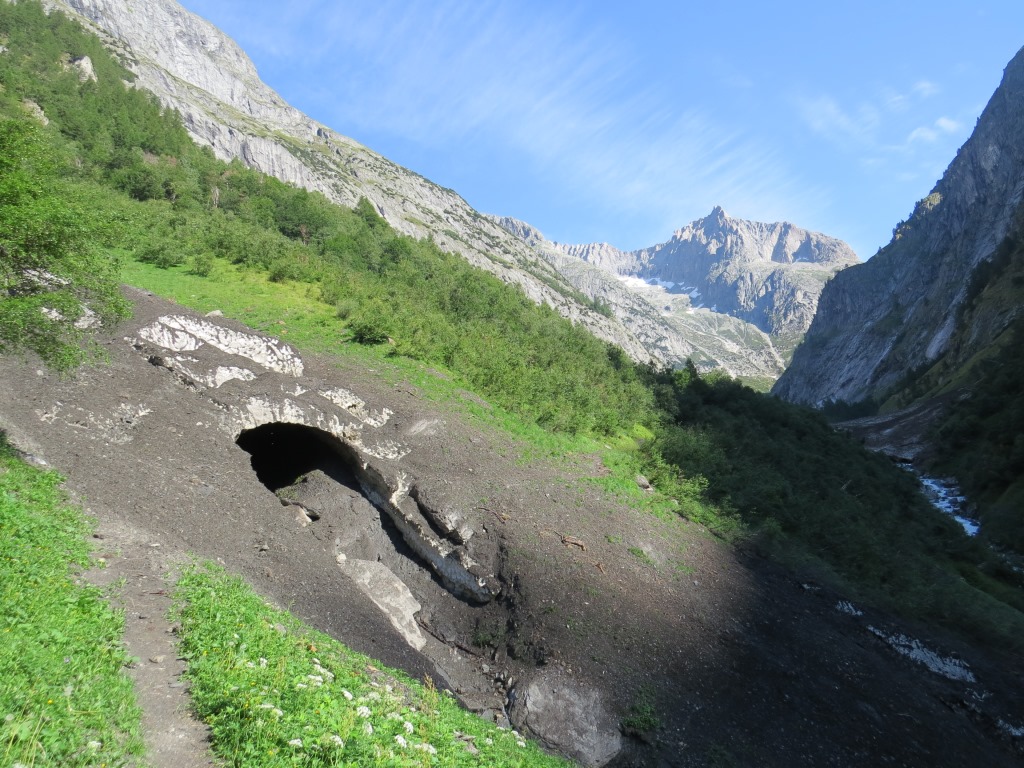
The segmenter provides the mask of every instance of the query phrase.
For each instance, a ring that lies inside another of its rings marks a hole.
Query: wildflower
[[[318,675],[307,675],[307,679],[309,679],[313,684],[316,687],[322,686],[324,681],[322,677]]]
[[[266,668],[268,664],[268,660],[266,658],[260,657],[259,660],[259,666],[262,668]]]
[[[403,727],[407,734],[412,734],[414,731],[414,727],[411,722],[405,720]]]
[[[364,725],[363,729],[366,735],[373,735],[373,728],[371,723],[367,721]]]
[[[527,746],[526,745],[525,741],[521,740],[517,740],[517,745],[520,747],[524,748]]]
[[[344,748],[344,741],[336,734],[332,734],[329,739],[335,745],[340,748]]]
[[[300,689],[307,689],[308,687],[306,684],[302,683],[297,683],[295,687],[297,690]]]
[[[488,737],[484,740],[486,745],[491,746],[494,744],[493,739],[489,737]]]
[[[424,742],[414,744],[414,748],[418,749],[432,755],[436,755],[437,751],[435,747],[431,744]]]
[[[303,744],[301,738],[296,738],[288,741],[288,745],[298,748],[302,748]]]
[[[342,694],[346,700],[350,701],[354,698],[352,693],[345,689],[342,689]]]
[[[403,748],[407,748],[408,744],[406,740],[403,736],[399,734],[400,735],[395,735],[394,740],[399,746]]]
[[[371,711],[368,707],[364,706],[359,706],[357,709],[357,715],[364,718],[369,718],[371,715]]]
[[[97,750],[102,747],[102,743],[96,740],[92,740],[87,743],[87,747],[92,750]]]

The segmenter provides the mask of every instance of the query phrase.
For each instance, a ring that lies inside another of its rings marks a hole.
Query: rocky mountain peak
[[[667,291],[691,296],[692,306],[739,318],[774,336],[785,337],[784,346],[804,332],[810,324],[822,286],[837,270],[858,262],[856,255],[843,241],[803,229],[788,222],[765,223],[730,218],[721,206],[715,206],[709,214],[675,231],[670,241],[628,253],[604,244],[573,245],[553,244],[563,253],[595,265],[625,279],[633,277],[667,287]]]

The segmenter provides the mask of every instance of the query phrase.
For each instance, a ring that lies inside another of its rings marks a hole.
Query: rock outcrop
[[[529,224],[506,217],[494,220],[536,250],[577,290],[604,306],[648,344],[653,343],[636,324],[635,318],[653,310],[678,329],[684,344],[671,348],[654,347],[664,358],[691,358],[701,367],[721,367],[736,375],[777,377],[784,369],[784,358],[810,325],[822,287],[837,271],[858,261],[855,253],[840,240],[796,227],[788,222],[767,224],[730,218],[717,206],[710,215],[678,230],[670,241],[628,253],[605,243],[570,245],[551,242]]]
[[[911,374],[931,366],[948,350],[954,337],[971,338],[970,348],[977,351],[1012,322],[1014,312],[1000,313],[999,322],[986,321],[986,327],[958,328],[976,268],[992,259],[1014,226],[1024,198],[1024,49],[1008,64],[1002,81],[981,116],[972,134],[929,195],[917,203],[909,219],[896,227],[892,241],[869,261],[841,272],[825,288],[820,298],[818,311],[802,345],[796,351],[792,365],[774,387],[774,393],[790,401],[814,404],[836,399],[851,403],[869,398],[882,399]]]
[[[555,244],[558,250],[620,276],[636,277],[648,282],[666,287],[670,293],[686,293],[693,299],[693,306],[714,308],[718,312],[743,319],[771,335],[801,334],[809,328],[823,284],[838,271],[857,262],[857,256],[847,244],[838,239],[799,228],[789,222],[763,223],[731,218],[718,206],[709,215],[677,230],[670,241],[639,250],[624,252],[606,244],[571,245]]]

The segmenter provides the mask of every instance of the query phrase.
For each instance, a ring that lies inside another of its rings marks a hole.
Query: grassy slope
[[[181,623],[181,653],[187,658],[191,692],[198,714],[211,725],[215,752],[231,765],[260,767],[289,766],[493,766],[497,768],[569,765],[563,760],[547,755],[512,731],[502,730],[463,710],[450,696],[440,694],[429,681],[417,682],[347,648],[268,605],[240,580],[211,565],[195,567],[184,574],[177,587],[177,618]]]
[[[143,752],[140,736],[140,717],[131,682],[122,671],[129,660],[120,641],[124,618],[109,608],[97,589],[84,585],[76,574],[91,564],[86,539],[92,528],[79,510],[68,504],[60,487],[60,475],[32,468],[19,459],[0,434],[0,718],[0,763],[7,765],[97,766],[122,764]]]

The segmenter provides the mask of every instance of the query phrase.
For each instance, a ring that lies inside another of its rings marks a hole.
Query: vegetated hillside
[[[620,449],[604,448],[613,483],[627,484],[644,471],[661,493],[652,497],[663,514],[679,513],[876,604],[949,628],[976,641],[1018,649],[1024,636],[1020,576],[930,507],[916,491],[910,477],[831,430],[820,416],[756,393],[725,377],[702,377],[692,366],[676,372],[634,364],[625,354],[525,297],[525,293],[443,251],[435,242],[396,233],[365,200],[353,211],[234,163],[226,164],[191,143],[174,113],[162,110],[150,95],[122,86],[125,75],[92,38],[58,15],[45,16],[37,3],[0,4],[0,112],[2,129],[31,131],[61,160],[62,195],[86,202],[82,215],[105,224],[90,238],[95,247],[164,268],[169,279],[210,279],[229,286],[241,275],[261,275],[277,283],[302,286],[308,300],[329,311],[314,316],[315,334],[375,348],[381,356],[415,359],[436,367],[510,413],[513,425],[538,425],[552,434],[576,433],[615,443]],[[65,64],[89,55],[97,80]],[[10,236],[0,220],[0,240]]]
[[[897,226],[892,243],[868,262],[841,272],[826,286],[814,321],[791,366],[772,391],[788,400],[821,404],[837,419],[909,408],[915,413],[931,401],[941,405],[938,418],[921,421],[909,415],[905,428],[918,432],[930,447],[920,456],[926,468],[957,476],[978,512],[983,537],[1000,546],[1024,551],[1024,445],[1022,441],[1024,394],[1020,386],[1020,330],[1024,309],[1024,277],[1021,273],[1021,244],[1024,233],[1024,49],[1007,66],[1003,80],[982,115],[975,130],[930,195],[918,203],[911,217]]]
[[[293,109],[260,80],[254,66],[233,41],[171,0],[63,0],[54,4],[93,22],[122,54],[142,85],[157,95],[162,103],[179,111],[191,136],[222,159],[234,159],[280,179],[319,192],[334,201],[351,207],[364,196],[396,230],[418,237],[431,236],[443,250],[456,253],[507,282],[520,285],[533,301],[545,303],[598,336],[623,348],[634,359],[678,366],[692,358],[703,371],[718,367],[766,386],[777,377],[785,365],[766,334],[723,313],[705,317],[665,311],[661,298],[638,292],[601,270],[586,269],[577,259],[542,255],[502,228],[492,217],[482,216],[451,190],[440,187]],[[769,281],[762,284],[768,293],[786,288]]]

